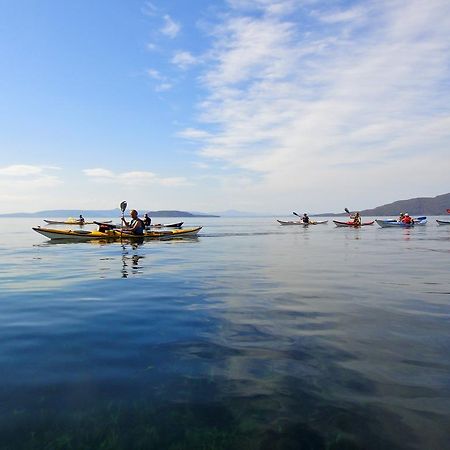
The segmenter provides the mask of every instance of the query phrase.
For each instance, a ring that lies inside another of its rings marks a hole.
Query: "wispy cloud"
[[[161,31],[161,33],[169,37],[170,38],[175,38],[178,34],[180,32],[181,26],[176,22],[168,15],[167,14],[163,16],[164,24],[160,31]]]
[[[155,86],[154,88],[156,92],[160,92],[170,90],[172,87],[172,83],[168,81],[166,76],[162,75],[158,70],[152,68],[147,70],[147,75],[152,79],[157,81],[158,82]]]
[[[281,193],[293,188],[306,187],[320,179],[331,190],[344,178],[353,178],[357,183],[383,176],[385,189],[398,189],[398,174],[405,170],[419,176],[421,163],[439,165],[450,142],[449,72],[450,56],[450,4],[447,0],[361,2],[353,7],[316,8],[318,4],[297,3],[296,20],[292,18],[294,2],[228,0],[235,11],[214,29],[212,35],[214,42],[210,52],[212,62],[200,80],[209,93],[199,105],[201,111],[198,129],[188,129],[182,134],[189,139],[197,139],[202,146],[200,154],[207,158],[214,158],[261,176],[254,179],[255,184]],[[445,172],[436,170],[435,177],[443,177]],[[255,6],[264,14],[250,13]]]
[[[174,55],[171,61],[174,64],[183,69],[185,69],[193,65],[197,64],[198,60],[189,52],[185,51],[179,51],[174,54]]]
[[[100,168],[96,168],[92,169],[84,169],[83,172],[86,176],[94,178],[103,178],[110,179],[115,178],[116,175],[111,171],[106,169]]]
[[[126,186],[133,186],[137,187],[151,185],[157,185],[169,187],[174,187],[191,185],[192,183],[183,177],[162,177],[150,171],[132,171],[120,173],[115,173],[107,169],[99,168],[95,168],[91,169],[84,169],[83,173],[92,180],[101,183],[111,183],[120,184]]]
[[[55,170],[59,170],[59,168],[54,166],[44,165],[40,166],[23,164],[19,164],[2,167],[0,167],[0,199],[7,208],[18,208],[22,202],[25,204],[34,198],[38,201],[42,193],[51,188],[63,185],[62,180],[57,176],[53,174]]]
[[[20,165],[12,165],[4,167],[0,167],[0,175],[3,175],[11,177],[24,177],[42,174],[46,169],[54,170],[58,170],[58,167],[50,166],[21,165]]]
[[[142,13],[148,16],[155,16],[158,12],[158,8],[152,2],[148,1],[146,1],[141,9]]]

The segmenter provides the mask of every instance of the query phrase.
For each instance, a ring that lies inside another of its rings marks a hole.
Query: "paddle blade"
[[[299,217],[301,217],[295,212],[293,212],[293,214]]]
[[[121,212],[124,213],[127,207],[127,203],[126,201],[122,201],[120,205]]]
[[[349,212],[348,208],[344,208],[344,211],[349,214],[350,214],[350,210]]]

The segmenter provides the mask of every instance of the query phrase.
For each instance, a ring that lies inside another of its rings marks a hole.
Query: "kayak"
[[[58,221],[48,220],[44,219],[44,223],[45,222],[48,224],[62,224],[79,225],[92,224],[97,223],[94,221],[85,221],[83,222],[79,220],[74,220]],[[111,220],[107,221],[103,221],[102,223],[110,223],[113,221]]]
[[[160,224],[152,224],[148,227],[145,228],[181,228],[184,222],[176,222],[178,223]]]
[[[419,217],[413,218],[414,221],[422,221],[428,218],[425,216],[421,216]],[[399,222],[399,220],[395,219],[385,219],[386,222]]]
[[[342,222],[342,221],[333,220],[333,221],[337,227],[347,227],[358,228],[362,226],[374,225],[374,221],[367,222],[363,222],[359,225],[355,225],[353,221]]]
[[[150,224],[152,225],[145,227],[148,228],[181,228],[184,222],[176,222],[178,223],[160,224]]]
[[[284,221],[276,219],[282,225],[301,225],[306,226],[311,225],[324,224],[328,222],[328,220],[316,221],[311,221],[308,223],[304,223],[301,221]]]
[[[450,225],[450,221],[436,219],[436,222],[440,225]]]
[[[39,226],[31,228],[35,231],[50,239],[88,240],[97,239],[97,240],[106,239],[110,240],[127,239],[135,239],[150,238],[154,239],[163,238],[168,238],[184,236],[192,236],[197,234],[203,227],[196,227],[181,229],[151,231],[147,231],[142,235],[137,235],[127,232],[122,232],[116,229],[112,229],[104,231],[72,230],[67,230],[44,228]]]
[[[409,223],[409,224],[401,222],[389,220],[380,220],[378,219],[376,220],[377,224],[384,228],[389,227],[406,228],[410,228],[415,226],[426,225],[427,221],[426,216],[425,218],[421,218],[421,220],[416,220],[412,223]]]

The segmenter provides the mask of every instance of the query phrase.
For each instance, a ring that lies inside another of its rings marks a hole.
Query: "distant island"
[[[85,210],[81,209],[73,210],[46,210],[29,213],[30,212],[24,212],[4,214],[0,214],[0,217],[28,217],[51,218],[57,218],[78,217],[81,213],[85,218],[98,217],[121,217],[122,214],[120,208],[109,210]],[[220,217],[215,215],[204,213],[192,213],[184,211],[172,210],[166,210],[150,211],[143,209],[138,211],[147,212],[152,217]]]
[[[361,211],[361,215],[372,216],[395,216],[402,212],[407,212],[413,215],[447,215],[446,211],[450,206],[450,193],[446,193],[435,197],[421,197],[405,200],[400,200],[371,209],[368,209]]]
[[[412,215],[428,215],[432,216],[447,215],[447,211],[450,207],[450,193],[431,197],[421,197],[404,200],[400,200],[370,209],[365,209],[360,211],[363,216],[396,216],[401,212],[407,212]],[[46,210],[35,212],[22,212],[16,213],[0,214],[0,217],[28,217],[51,218],[58,218],[77,217],[81,214],[86,218],[104,218],[121,217],[121,212],[119,208],[108,210],[85,210],[81,209],[59,210]],[[270,217],[277,216],[277,214],[246,212],[234,210],[230,210],[210,213],[179,211],[180,210],[164,210],[150,211],[142,208],[138,211],[143,215],[146,211],[152,217],[228,217],[232,218],[245,217]],[[309,215],[316,217],[331,216],[342,216],[346,214],[343,211],[339,213],[318,213]]]

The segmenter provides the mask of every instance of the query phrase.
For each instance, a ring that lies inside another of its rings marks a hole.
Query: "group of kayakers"
[[[123,231],[131,233],[138,235],[144,235],[145,229],[151,225],[151,219],[146,212],[143,219],[139,218],[137,210],[133,209],[130,211],[131,221],[127,221],[124,216],[121,219],[124,225]],[[361,226],[362,221],[361,216],[359,212],[355,212],[350,214],[350,219],[355,227]],[[410,217],[408,213],[401,213],[397,220],[399,222],[406,224],[414,224],[414,219]],[[301,218],[302,223],[307,224],[311,223],[309,216],[305,212]],[[84,218],[80,215],[80,221],[84,222]]]
[[[401,212],[397,220],[397,222],[410,225],[414,224],[414,219],[407,213],[405,213]],[[350,222],[356,227],[361,226],[362,222],[361,216],[359,212],[353,212],[355,213],[350,213]],[[301,218],[301,222],[305,224],[309,224],[310,223],[310,219],[307,213],[304,213],[302,217]]]
[[[359,212],[355,212],[350,215],[350,218],[353,223],[354,226],[360,226],[361,224],[361,217]],[[310,222],[310,219],[307,213],[304,213],[301,219],[302,223],[307,224],[311,223]]]

